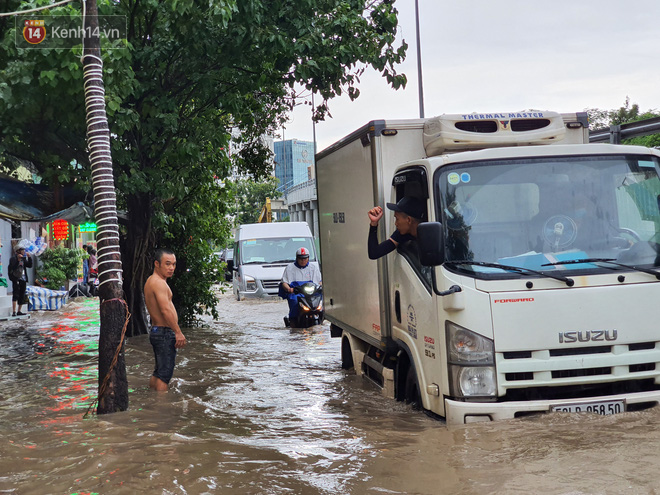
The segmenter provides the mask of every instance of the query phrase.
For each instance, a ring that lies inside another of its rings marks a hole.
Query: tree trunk
[[[114,182],[110,143],[110,136],[105,106],[102,63],[99,37],[87,36],[83,56],[83,75],[87,121],[87,140],[92,171],[92,185],[94,194],[95,218],[97,225],[97,238],[99,273],[100,321],[99,352],[99,387],[97,413],[101,414],[126,410],[128,406],[128,386],[125,367],[123,337],[122,333],[128,316],[122,292],[122,269]],[[84,20],[85,33],[98,33],[98,16],[96,0],[86,0],[87,13]]]
[[[102,299],[100,310],[101,331],[99,338],[99,392],[97,414],[102,414],[127,410],[128,406],[128,386],[125,363],[124,346],[121,340],[121,332],[125,323],[126,315],[126,307],[123,300],[117,299],[110,301]],[[121,342],[121,347],[117,355],[117,362],[112,366],[113,361]],[[106,384],[104,389],[104,380]],[[106,381],[109,372],[109,376]]]
[[[124,287],[126,299],[131,316],[127,333],[128,337],[148,333],[147,314],[144,298],[143,288],[147,278],[152,273],[153,265],[153,256],[155,245],[155,239],[151,225],[152,212],[151,199],[148,195],[127,197],[129,216],[129,221],[127,225],[127,235],[121,238],[121,242],[123,257],[124,275]]]

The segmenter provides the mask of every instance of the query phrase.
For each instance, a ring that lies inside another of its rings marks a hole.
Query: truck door
[[[390,256],[390,282],[392,336],[407,354],[407,358],[414,368],[421,400],[425,408],[432,409],[429,401],[431,397],[426,395],[426,384],[441,382],[433,378],[432,371],[441,369],[438,364],[440,357],[439,348],[440,342],[437,321],[437,311],[432,293],[431,272],[429,267],[423,267],[419,260],[417,243],[415,240],[399,244],[396,256]],[[432,209],[428,203],[428,173],[424,166],[414,166],[400,171],[394,176],[392,184],[391,201],[396,203],[404,197],[412,196],[424,202],[427,208],[426,216],[421,220],[426,222]],[[402,387],[405,381],[411,381],[400,376],[397,380],[398,388]],[[402,398],[403,390],[397,390],[397,397]]]

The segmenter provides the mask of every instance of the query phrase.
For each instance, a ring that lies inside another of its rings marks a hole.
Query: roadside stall
[[[93,210],[81,201],[85,196],[85,192],[68,188],[59,188],[55,190],[50,187],[19,180],[0,174],[0,251],[0,319],[12,318],[12,288],[8,281],[7,266],[14,245],[21,243],[34,260],[33,267],[28,269],[27,305],[29,311],[58,309],[66,303],[70,281],[77,282],[79,269],[82,265],[80,248],[87,238],[94,238],[94,233],[82,233],[79,225],[89,223],[93,218]],[[9,287],[4,287],[3,278]]]

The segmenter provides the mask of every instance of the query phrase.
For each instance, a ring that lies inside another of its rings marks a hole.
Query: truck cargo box
[[[316,163],[320,226],[320,239],[322,266],[333,267],[323,271],[323,279],[327,319],[348,331],[357,332],[371,342],[384,345],[388,335],[388,288],[385,282],[387,267],[385,258],[376,262],[369,260],[367,252],[368,221],[367,212],[376,205],[385,204],[384,191],[389,189],[389,184],[383,185],[384,177],[390,178],[394,168],[413,157],[423,158],[425,154],[422,139],[423,120],[389,121],[372,121],[318,155]],[[387,224],[379,233],[382,242],[394,231],[394,225]],[[356,311],[356,301],[360,302]]]

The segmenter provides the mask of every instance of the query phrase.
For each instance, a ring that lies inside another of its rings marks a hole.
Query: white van
[[[295,260],[296,251],[303,246],[310,251],[310,263],[318,263],[317,253],[313,237],[307,222],[282,222],[280,223],[262,223],[241,225],[237,231],[234,246],[234,263],[233,292],[237,299],[277,296],[279,284],[286,266]]]

